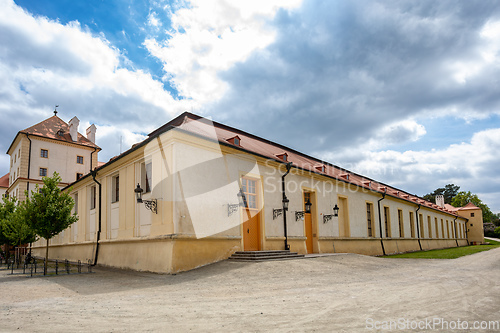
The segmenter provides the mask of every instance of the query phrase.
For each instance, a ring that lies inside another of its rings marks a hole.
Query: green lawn
[[[495,248],[500,247],[500,242],[489,240],[485,240],[491,244],[489,245],[481,245],[467,246],[455,248],[440,249],[436,250],[422,251],[400,254],[386,256],[389,258],[403,258],[426,259],[453,259],[464,256],[472,254],[479,252],[486,251]]]

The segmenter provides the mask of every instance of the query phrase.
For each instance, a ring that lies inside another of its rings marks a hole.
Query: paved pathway
[[[466,321],[471,328],[474,321],[500,321],[500,248],[452,260],[394,259],[347,254],[296,260],[251,263],[225,261],[178,275],[164,275],[100,268],[93,274],[35,278],[13,277],[0,270],[0,332],[167,332],[202,331],[219,332],[295,332],[300,331],[337,332],[368,332],[367,327],[381,327],[393,320],[401,325],[424,325],[425,321],[446,320],[448,324]],[[401,326],[393,332],[403,331]]]

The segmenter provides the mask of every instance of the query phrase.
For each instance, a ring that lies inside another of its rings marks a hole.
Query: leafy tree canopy
[[[26,212],[25,203],[21,202],[19,205],[15,206],[16,198],[8,199],[3,198],[6,204],[10,210],[12,204],[16,209],[12,211],[0,221],[3,235],[8,240],[10,245],[15,245],[19,246],[23,244],[35,242],[36,238],[36,234],[35,233],[26,222],[25,214]]]
[[[12,245],[11,240],[10,242],[9,238],[4,235],[4,221],[6,221],[15,210],[16,208],[16,198],[11,198],[7,196],[8,197],[3,197],[1,202],[0,203],[0,244],[7,244]]]
[[[57,185],[61,180],[60,176],[55,171],[52,177],[43,177],[44,186],[40,189],[37,185],[31,196],[27,196],[25,204],[25,215],[28,225],[40,236],[48,240],[62,231],[78,220],[77,215],[72,215],[71,211],[74,205],[74,201],[69,194],[65,192],[61,192]]]
[[[488,206],[481,201],[476,194],[472,194],[470,191],[466,192],[461,190],[452,200],[451,205],[455,207],[462,207],[466,205],[470,202],[476,206],[482,209],[483,219],[483,223],[488,223],[492,222],[493,214]]]
[[[40,189],[37,184],[30,198],[26,192],[25,211],[25,215],[26,221],[30,228],[36,232],[36,234],[46,239],[46,250],[44,270],[45,275],[47,272],[47,268],[49,245],[49,240],[78,220],[77,214],[70,214],[75,202],[67,192],[61,192],[58,185],[62,178],[55,171],[52,177],[45,177],[42,179],[44,186]]]
[[[448,184],[443,188],[439,188],[432,192],[423,196],[424,199],[435,203],[435,197],[438,195],[443,195],[444,197],[445,204],[451,204],[452,200],[457,194],[460,188],[461,187],[453,184]]]

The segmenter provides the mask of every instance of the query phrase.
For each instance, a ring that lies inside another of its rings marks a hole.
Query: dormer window
[[[288,154],[286,153],[281,153],[283,154],[279,154],[275,155],[277,158],[282,160],[286,162],[288,161]]]
[[[364,181],[363,184],[364,185],[368,187],[371,187],[371,181]]]
[[[322,165],[314,167],[319,171],[324,173],[326,172],[326,168],[325,165]]]
[[[344,180],[349,180],[349,174],[345,173],[344,174],[340,174],[340,177],[346,179]]]
[[[235,136],[233,137],[225,140],[227,141],[234,145],[239,146],[240,146],[241,140],[239,136]]]
[[[63,136],[64,134],[64,130],[63,129],[59,129],[57,132],[58,137],[59,136]]]

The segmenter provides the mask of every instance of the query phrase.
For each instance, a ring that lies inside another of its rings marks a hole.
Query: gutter
[[[28,168],[28,177],[27,175],[28,180],[27,185],[27,190],[29,196],[29,188],[30,182],[29,184],[30,174],[31,156],[31,150],[32,142],[30,138],[28,133],[25,133],[26,136],[30,143],[29,144],[29,151]]]
[[[453,221],[454,225],[452,226],[454,226],[455,234],[456,243],[457,247],[459,247],[458,240],[457,226],[456,221],[458,217],[457,215]]]
[[[467,223],[470,221],[466,220],[465,223],[465,234],[468,246],[469,245],[470,245],[468,238],[468,230]]]
[[[95,152],[96,154],[97,148],[96,149],[95,147],[93,152],[91,152],[90,157],[90,172],[92,172],[92,160],[93,162],[92,156]]]
[[[91,174],[94,181],[98,184],[99,188],[99,211],[98,226],[96,244],[96,249],[94,261],[92,265],[93,267],[97,264],[99,248],[99,244],[101,229],[102,209],[102,187],[101,183],[96,180],[97,171],[95,170],[91,170]]]
[[[387,186],[386,188],[383,194],[382,193],[382,198],[378,200],[377,205],[378,203],[378,209],[379,223],[380,237],[381,245],[384,257],[386,255],[384,246],[383,242],[382,223],[381,217],[380,202],[385,199],[386,194],[387,190]]]
[[[416,214],[417,230],[418,243],[420,248],[420,251],[422,251],[421,240],[419,226],[419,216],[418,211],[420,210],[421,206],[421,204],[418,204],[418,208],[415,213]]]

